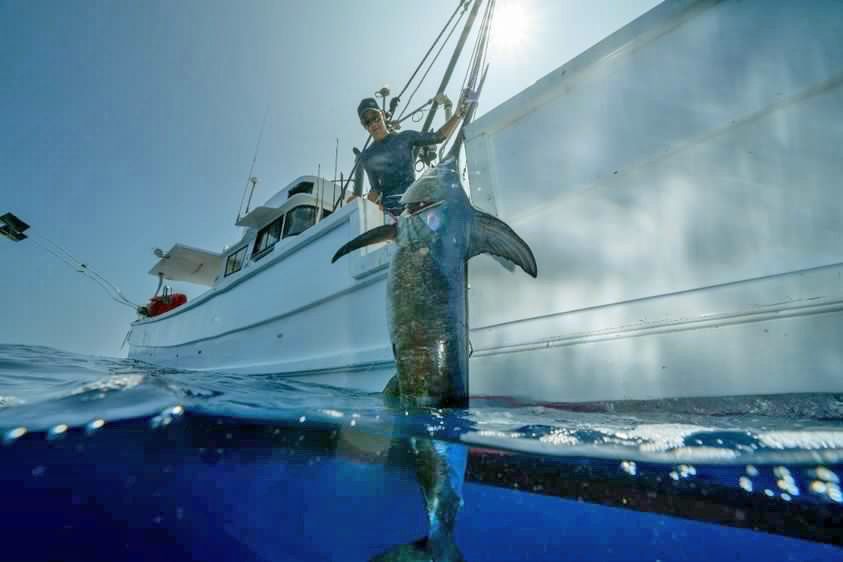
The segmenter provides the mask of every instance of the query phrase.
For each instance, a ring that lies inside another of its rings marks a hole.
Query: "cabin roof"
[[[215,279],[222,267],[222,254],[216,253],[179,244],[175,244],[153,267],[148,274],[156,276],[163,274],[165,280],[188,282],[206,286],[213,286]]]
[[[237,226],[252,228],[258,228],[266,225],[295,207],[307,205],[318,207],[320,203],[319,199],[314,195],[303,193],[298,193],[288,198],[283,204],[278,207],[258,206],[235,222]],[[332,202],[322,201],[323,207]]]

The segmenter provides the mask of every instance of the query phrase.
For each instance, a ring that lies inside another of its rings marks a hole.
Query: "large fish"
[[[466,261],[475,256],[486,252],[516,264],[533,277],[537,276],[537,266],[529,246],[502,221],[471,206],[460,180],[456,160],[453,156],[424,174],[407,189],[400,202],[407,206],[397,223],[378,227],[363,234],[341,247],[333,257],[332,262],[351,251],[375,243],[394,241],[398,247],[391,260],[388,281],[388,321],[398,372],[383,391],[386,396],[406,406],[441,407],[467,407],[469,395],[468,315],[466,293]],[[424,438],[412,438],[411,443],[415,454],[416,474],[426,505],[430,527],[428,536],[414,543],[398,546],[374,558],[373,562],[423,561],[463,561],[454,539],[456,517],[462,502],[461,492],[468,451],[463,445],[446,443]]]
[[[461,183],[455,158],[450,158],[430,169],[409,187],[400,200],[407,207],[396,224],[383,225],[361,235],[341,247],[331,261],[359,248],[384,241],[396,241],[397,249],[391,260],[387,287],[389,328],[397,366],[397,375],[387,386],[385,393],[398,395],[405,406],[467,407],[469,394],[468,325],[466,290],[466,261],[474,256],[487,252],[520,266],[529,275],[537,277],[537,266],[530,247],[502,221],[471,206]]]

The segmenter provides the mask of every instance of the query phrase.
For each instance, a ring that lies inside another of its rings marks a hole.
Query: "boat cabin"
[[[235,224],[243,228],[241,239],[220,254],[176,243],[167,253],[158,252],[160,259],[148,273],[166,281],[184,282],[209,287],[214,287],[234,277],[244,269],[272,254],[277,248],[285,245],[285,241],[299,235],[315,225],[331,213],[340,188],[331,181],[314,176],[302,176],[281,189],[264,204],[248,211],[239,217]]]

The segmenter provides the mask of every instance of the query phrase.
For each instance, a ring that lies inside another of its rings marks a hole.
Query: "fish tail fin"
[[[463,555],[456,543],[452,533],[442,533],[436,536],[428,538],[427,543],[427,551],[432,555],[432,560],[444,562],[465,562]]]
[[[437,539],[422,538],[414,542],[396,546],[370,559],[370,562],[428,562],[432,561],[441,562],[466,562],[451,535],[440,535]]]

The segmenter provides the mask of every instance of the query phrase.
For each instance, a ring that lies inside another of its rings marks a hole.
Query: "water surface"
[[[295,378],[165,370],[127,360],[82,356],[39,347],[0,345],[0,470],[5,499],[0,537],[13,560],[366,560],[396,544],[411,542],[426,534],[427,520],[413,469],[411,438],[462,444],[468,449],[463,506],[457,523],[457,541],[467,560],[843,560],[840,532],[843,512],[840,477],[843,472],[843,396],[829,394],[692,399],[579,404],[543,404],[502,397],[479,397],[468,410],[396,410],[385,407],[379,395],[326,387]]]

